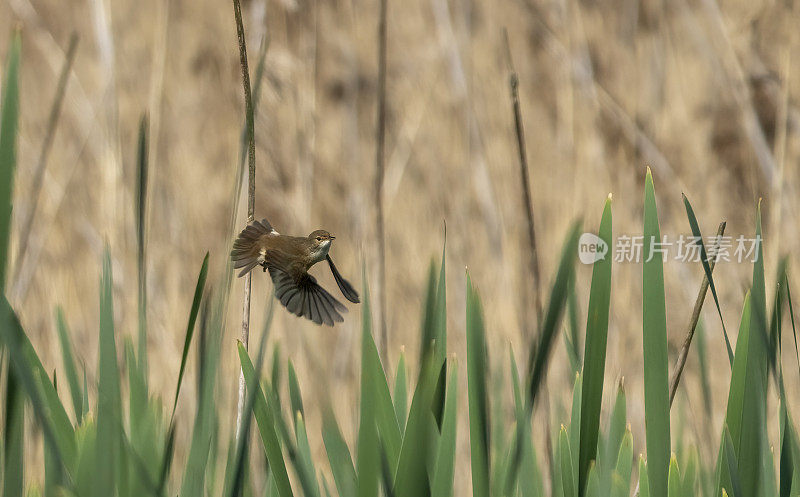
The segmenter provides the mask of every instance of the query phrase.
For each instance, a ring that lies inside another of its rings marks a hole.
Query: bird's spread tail
[[[265,218],[260,221],[253,221],[243,230],[239,234],[233,245],[231,256],[233,263],[233,267],[236,269],[242,268],[238,276],[242,277],[250,271],[257,265],[263,262],[263,254],[261,254],[261,247],[259,242],[262,236],[269,234],[274,231],[270,224]]]

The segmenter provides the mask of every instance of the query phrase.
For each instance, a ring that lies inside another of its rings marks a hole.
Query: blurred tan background
[[[509,342],[523,365],[532,334],[524,289],[534,285],[526,270],[528,247],[503,35],[506,27],[519,78],[544,293],[549,287],[564,236],[572,219],[583,218],[585,230],[596,230],[605,197],[613,192],[614,236],[640,234],[645,163],[653,167],[662,231],[672,239],[690,232],[679,194],[687,193],[707,236],[726,218],[727,234],[753,236],[756,199],[763,198],[769,300],[778,255],[796,252],[800,115],[795,97],[800,89],[798,18],[792,1],[510,0],[389,0],[385,203],[389,370],[393,373],[402,347],[415,369],[422,303],[429,262],[440,257],[446,220],[449,348],[464,363],[465,265],[483,295],[491,354],[498,372],[504,366]],[[105,1],[3,0],[0,4],[0,58],[5,56],[13,25],[21,24],[23,41],[21,121],[12,246],[17,246],[20,223],[32,208],[32,178],[70,32],[81,37],[25,261],[11,270],[10,296],[46,365],[61,370],[52,309],[63,305],[79,357],[93,373],[96,363],[98,285],[104,241],[110,243],[115,277],[118,333],[136,334],[136,242],[134,222],[137,129],[142,112],[151,116],[148,233],[149,353],[153,388],[168,398],[174,388],[192,292],[205,250],[211,251],[211,282],[220,279],[231,240],[227,222],[235,209],[238,228],[246,219],[244,198],[234,199],[244,110],[232,3],[196,1]],[[321,226],[338,236],[331,252],[341,271],[359,288],[363,261],[373,294],[378,291],[373,195],[377,88],[377,2],[349,1],[318,2],[249,0],[243,4],[252,75],[263,39],[269,42],[256,122],[257,158],[256,217],[266,217],[282,233],[303,235]],[[270,338],[295,362],[310,414],[310,434],[320,457],[319,400],[330,395],[350,441],[357,421],[360,307],[351,306],[344,323],[333,329],[316,327],[277,308]],[[605,389],[607,399],[624,375],[636,452],[643,451],[643,406],[641,400],[641,265],[615,264]],[[701,265],[666,262],[669,338],[673,365],[702,276]],[[234,283],[223,353],[225,375],[218,405],[224,425],[234,421],[241,281]],[[726,401],[729,372],[718,318],[709,297],[704,313],[710,355],[717,436]],[[726,324],[734,337],[751,266],[722,262],[715,273]],[[692,352],[673,419],[686,418],[692,434],[706,428],[693,418],[702,410],[696,356]],[[572,378],[560,339],[549,374],[553,422],[567,422],[557,407],[568,399]],[[255,275],[252,329],[258,339],[271,285],[260,272]],[[467,430],[460,430],[457,493],[469,489]],[[579,264],[577,275],[581,327],[585,326],[590,268]],[[189,417],[178,426],[178,458],[190,435]],[[178,412],[192,413],[194,389],[184,388]],[[332,291],[335,282],[321,266],[312,272]],[[787,374],[790,398],[799,399],[797,375]],[[196,361],[193,354],[187,380],[192,385]],[[466,426],[466,396],[462,395],[462,426]]]

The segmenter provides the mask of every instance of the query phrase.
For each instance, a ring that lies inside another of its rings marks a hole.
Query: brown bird
[[[335,322],[343,322],[341,313],[347,312],[347,308],[317,283],[315,278],[307,272],[316,263],[326,258],[341,293],[352,303],[360,303],[358,294],[350,283],[341,276],[328,253],[334,236],[324,230],[317,230],[305,237],[296,237],[278,234],[265,218],[260,221],[253,221],[240,233],[234,243],[231,255],[235,269],[241,268],[238,277],[242,277],[258,265],[262,266],[264,271],[269,271],[274,285],[276,298],[293,314],[309,319],[315,323],[333,326]]]

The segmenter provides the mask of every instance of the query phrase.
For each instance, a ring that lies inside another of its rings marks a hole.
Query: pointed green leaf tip
[[[667,489],[670,452],[670,431],[665,297],[662,254],[655,245],[661,242],[654,188],[651,172],[648,167],[645,185],[644,203],[643,280],[643,363],[647,365],[644,369],[644,380],[646,440],[650,497],[667,497]]]
[[[578,492],[580,496],[586,495],[586,485],[591,461],[596,459],[600,415],[602,399],[611,289],[611,257],[607,254],[605,258],[596,261],[593,266],[592,278],[587,317],[584,357],[584,377],[581,394],[582,413],[580,419],[580,427],[579,446],[573,447],[573,451],[579,451],[579,481]],[[598,235],[608,248],[611,244],[612,228],[611,194],[608,195],[602,215]]]
[[[490,493],[490,448],[489,397],[487,385],[488,362],[485,331],[481,303],[477,290],[473,285],[468,270],[466,276],[466,310],[467,322],[466,326],[467,344],[467,379],[471,466],[472,472],[473,496],[478,497],[488,497]]]

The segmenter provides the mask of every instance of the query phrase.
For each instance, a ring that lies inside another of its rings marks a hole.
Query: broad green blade
[[[222,475],[222,495],[226,497],[230,496],[234,486],[236,477],[234,466],[237,464],[237,436],[231,436],[228,441],[227,445],[227,449],[225,453],[225,469]],[[205,488],[213,488],[211,478],[209,480]],[[271,477],[272,473],[270,472],[269,476]],[[216,443],[222,444],[221,441]],[[277,491],[276,489],[275,495],[277,495]]]
[[[383,494],[387,497],[395,497],[394,486],[392,471],[390,467],[386,453],[379,439],[379,446],[381,473],[381,487],[383,490]]]
[[[569,231],[562,250],[558,268],[550,294],[550,298],[543,323],[540,330],[538,342],[532,346],[529,357],[528,394],[528,409],[532,412],[532,407],[535,403],[538,392],[542,385],[555,335],[559,327],[559,323],[565,307],[569,288],[569,281],[573,278],[575,254],[577,254],[578,240],[582,224],[578,221],[573,224]]]
[[[788,278],[786,280],[786,286],[787,300],[791,322],[796,354],[796,361],[798,365],[798,369],[800,370],[800,349],[798,349],[798,345],[797,334],[794,316],[793,307]]]
[[[72,472],[76,449],[73,428],[55,389],[41,363],[30,341],[22,328],[18,318],[4,297],[0,297],[0,340],[8,352],[7,357],[10,369],[15,375],[16,383],[27,395],[44,436],[52,447],[56,448],[61,463],[65,465],[68,471]]]
[[[16,165],[17,130],[19,113],[18,75],[21,45],[20,33],[17,29],[12,37],[8,51],[5,74],[0,105],[0,294],[4,293],[5,289],[6,272],[8,264],[14,177]]]
[[[564,492],[561,475],[561,454],[560,445],[558,442],[560,434],[560,430],[556,429],[551,439],[556,441],[553,445],[552,463],[552,468],[550,472],[552,491],[552,495],[555,497],[564,497]]]
[[[585,495],[588,497],[601,497],[602,495],[600,489],[600,481],[597,467],[595,464],[595,460],[591,462],[588,474],[586,487],[586,491]]]
[[[701,261],[704,271],[709,283],[721,323],[722,328],[728,354],[729,362],[732,366],[733,358],[733,353],[730,342],[722,315],[711,269],[709,264],[709,260],[697,220],[692,207],[685,193],[683,196],[684,205],[693,235],[699,244],[701,252]]]
[[[574,277],[570,284],[567,305],[567,328],[568,332],[564,337],[565,345],[567,349],[567,353],[573,375],[582,371],[580,346],[578,324],[578,305]]]
[[[780,497],[790,497],[794,476],[794,464],[795,454],[793,454],[792,434],[793,428],[791,421],[788,417],[788,413],[785,404],[781,403],[782,428],[782,432],[780,449],[779,482]]]
[[[669,408],[666,316],[663,269],[663,254],[659,250],[661,240],[652,175],[648,167],[645,185],[644,205],[643,278],[643,352],[646,431],[647,465],[651,497],[667,497],[668,473],[670,454],[670,427]]]
[[[446,270],[445,258],[446,250],[446,232],[442,250],[442,257],[437,279],[435,265],[432,260],[429,269],[428,281],[422,325],[422,338],[420,344],[420,368],[432,344],[435,348],[437,357],[440,361],[444,361],[446,353],[446,286],[445,282]]]
[[[316,473],[303,417],[302,410],[296,410],[295,421],[298,459],[295,465],[304,493],[305,497],[319,497],[319,486],[316,477]]]
[[[764,497],[778,497],[778,490],[776,485],[774,459],[773,456],[772,447],[768,443],[765,432],[764,437],[764,443],[762,443],[762,472],[760,481],[762,486],[760,495]]]
[[[739,470],[740,466],[735,453],[734,443],[732,439],[731,434],[727,426],[725,426],[722,441],[724,458],[725,462],[723,464],[726,466],[730,476],[730,485],[722,490],[724,496],[728,487],[733,491],[727,493],[733,497],[745,497]],[[752,496],[757,494],[748,494]]]
[[[83,391],[82,402],[82,406],[83,410],[81,415],[81,419],[83,419],[89,410],[88,388],[88,384],[86,370],[86,366],[84,362],[82,366],[83,378],[83,386],[82,393]]]
[[[683,479],[682,483],[683,493],[684,497],[693,497],[695,496],[698,471],[698,453],[696,447],[692,447],[689,451],[685,466],[686,468],[683,474]]]
[[[84,413],[83,398],[83,393],[78,378],[77,370],[73,356],[72,345],[69,337],[70,333],[68,327],[62,308],[58,307],[56,310],[56,320],[57,328],[62,355],[62,361],[65,371],[70,392],[77,425],[81,422]]]
[[[396,468],[401,448],[401,436],[384,369],[372,334],[369,289],[364,285],[364,302],[362,306],[362,326],[361,393],[358,444],[357,470],[360,496],[367,497],[375,494],[378,488],[380,479],[380,458],[378,438],[379,433],[391,467]]]
[[[233,471],[226,471],[225,482],[232,482],[229,497],[242,497],[246,491],[246,486],[250,439],[250,428],[254,413],[254,407],[257,402],[262,401],[262,413],[266,410],[263,402],[264,398],[259,384],[264,358],[265,344],[267,335],[263,334],[260,340],[256,365],[252,368],[252,363],[246,366],[245,362],[249,362],[249,357],[242,343],[238,342],[239,355],[243,373],[246,368],[250,368],[245,375],[247,390],[247,396],[240,426],[236,426],[238,431],[236,436],[234,464],[228,466]],[[281,492],[280,496],[292,496],[290,485],[288,493]],[[275,437],[274,442],[280,451],[280,446]],[[271,459],[269,466],[273,467]],[[288,487],[288,477],[286,482]]]
[[[75,473],[72,479],[74,486],[75,494],[80,496],[91,495],[92,493],[97,468],[96,439],[96,424],[94,420],[91,416],[87,416],[81,426],[77,429],[75,438],[77,447],[75,466]]]
[[[45,438],[44,443],[44,458],[45,474],[44,497],[55,496],[59,493],[59,487],[65,483],[64,467],[61,463],[57,447],[51,444]],[[57,380],[54,372],[53,377],[53,386],[57,389]]]
[[[787,276],[786,274],[788,259],[784,257],[779,261],[776,277],[775,292],[773,301],[771,307],[771,314],[768,327],[769,333],[769,349],[768,358],[770,369],[777,380],[780,382],[779,393],[781,401],[785,401],[785,394],[782,375],[778,368],[780,368],[780,360],[782,352],[782,330],[783,312],[785,300],[785,293],[784,289]]]
[[[445,239],[443,243],[440,271],[437,287],[434,326],[434,349],[437,362],[445,368],[439,376],[439,381],[435,390],[432,408],[438,428],[441,430],[442,420],[445,405],[447,373],[446,374],[447,332],[446,293],[446,265],[445,261],[446,249],[446,226],[445,229]]]
[[[502,427],[495,430],[493,429],[494,440],[499,440],[498,446],[495,452],[491,466],[492,472],[490,478],[490,486],[491,495],[503,495],[504,490],[503,485],[509,481],[509,473],[511,469],[511,461],[515,455],[513,445],[518,437],[517,433],[517,427],[515,425],[507,435]],[[499,400],[494,404],[500,404]]]
[[[639,497],[650,497],[650,490],[648,470],[647,464],[642,455],[640,455],[639,460]]]
[[[444,370],[432,352],[428,357],[420,372],[420,376],[412,400],[407,424],[394,479],[394,494],[398,497],[424,497],[430,495],[429,476],[429,464],[434,461],[436,446],[431,435],[437,430],[431,409],[439,376]]]
[[[354,497],[357,493],[357,481],[356,474],[349,449],[342,435],[338,424],[331,408],[328,405],[323,412],[323,439],[335,484],[340,497]]]
[[[125,360],[122,367],[127,370],[129,389],[128,407],[129,431],[134,447],[131,452],[138,451],[138,455],[148,462],[147,467],[158,462],[154,444],[148,443],[153,441],[154,433],[153,419],[148,414],[148,396],[146,382],[146,372],[141,370],[135,354],[132,340],[129,336],[124,338],[124,343],[123,347]],[[145,490],[142,486],[142,480],[147,479],[152,480],[156,477],[150,473],[150,468],[132,467],[133,471],[139,469],[144,473],[143,477],[131,482],[132,486],[130,489],[120,480],[119,486],[121,495],[124,489],[141,495]],[[128,464],[121,460],[121,467],[128,469]],[[122,450],[121,458],[125,458],[125,450]],[[138,459],[129,462],[134,466]],[[132,460],[137,454],[130,454]]]
[[[563,313],[566,306],[570,282],[574,277],[574,262],[578,247],[578,243],[581,226],[581,221],[576,221],[570,229],[563,247],[558,267],[551,290],[549,300],[544,319],[541,326],[538,341],[531,345],[528,362],[526,412],[527,418],[532,415],[538,393],[543,383],[555,337]],[[512,481],[516,480],[522,453],[523,443],[521,439],[525,430],[517,430],[518,435],[514,441],[510,466],[509,477]]]
[[[578,470],[579,460],[580,430],[582,413],[581,396],[583,379],[581,375],[577,373],[573,387],[573,396],[570,423],[568,429],[568,433],[570,444],[572,458],[573,482],[576,492],[578,492],[579,478]]]
[[[767,447],[766,420],[766,398],[768,367],[767,360],[766,300],[765,293],[763,254],[761,243],[757,243],[756,258],[753,268],[753,281],[749,299],[746,299],[739,335],[737,342],[726,417],[726,423],[729,430],[741,485],[741,492],[737,497],[757,495],[763,486],[761,475],[765,472],[762,448]],[[756,217],[756,240],[761,240],[761,217],[759,204]],[[726,475],[722,464],[721,478],[718,485],[725,486],[734,475]],[[739,492],[735,490],[731,494]]]
[[[508,482],[509,478],[506,463],[507,456],[514,457],[514,453],[508,454],[509,442],[513,442],[513,438],[509,440],[509,435],[520,436],[516,434],[516,429],[506,430],[504,398],[499,395],[486,397],[490,404],[488,417],[490,421],[489,430],[490,436],[489,459],[490,471],[489,475],[490,487],[490,495],[500,495],[503,491],[503,481]],[[491,385],[487,391],[500,392],[506,391],[502,369],[496,374],[491,374],[491,366],[489,362],[487,352],[487,364],[489,364],[489,372],[486,378],[491,380]],[[512,485],[509,489],[514,489]]]
[[[159,400],[149,398],[146,389],[144,374],[136,357],[132,340],[129,336],[124,339],[125,360],[124,364],[127,371],[129,390],[128,415],[130,437],[126,433],[123,439],[123,458],[128,460],[121,463],[131,477],[126,484],[120,480],[120,495],[146,495],[153,494],[158,485],[161,468],[164,431],[162,416],[162,407]]]
[[[24,422],[24,397],[15,372],[10,363],[6,377],[4,424],[3,436],[3,463],[3,497],[21,497],[23,492],[24,458],[24,449],[25,445],[24,436],[25,429]]]
[[[288,382],[290,401],[291,410],[293,414],[293,419],[297,420],[297,415],[304,416],[305,414],[303,405],[301,392],[295,369],[291,360],[288,361]]]
[[[581,417],[580,427],[579,468],[579,494],[583,496],[590,462],[597,458],[597,443],[602,399],[611,288],[611,257],[608,253],[604,258],[594,262],[588,308],[584,357]],[[610,195],[605,204],[598,235],[609,248],[612,243],[612,224],[611,201]]]
[[[489,464],[490,430],[489,419],[489,406],[487,386],[488,363],[482,310],[480,300],[475,289],[472,285],[469,273],[467,273],[466,331],[467,335],[467,373],[470,445],[473,493],[474,497],[488,497],[490,485],[489,478],[490,471]]]
[[[747,408],[751,410],[752,404],[746,400],[746,392],[749,346],[751,338],[750,328],[751,318],[751,304],[750,291],[745,296],[739,329],[727,403],[725,431],[730,436],[734,456],[741,446],[742,433],[752,434],[754,430],[749,429],[743,424],[744,420],[743,414]],[[725,442],[725,432],[722,438],[720,446],[720,457],[717,482],[717,493],[723,488],[731,489],[732,483],[728,465],[725,460],[726,453]]]
[[[273,348],[272,365],[270,380],[271,389],[275,394],[275,399],[277,402],[274,411],[278,412],[282,412],[282,400],[280,395],[282,382],[282,376],[283,366],[280,343],[276,343]]]
[[[196,285],[188,322],[181,359],[181,363],[176,387],[176,391],[173,403],[172,412],[173,418],[180,392],[189,350],[192,340],[194,334],[195,326],[203,295],[208,270],[209,254],[210,253],[206,252],[201,268]]]
[[[158,485],[156,495],[163,495],[166,487],[172,465],[174,455],[175,435],[175,426],[173,423],[168,430],[160,467]]]
[[[633,445],[632,434],[629,428],[627,428],[620,447],[614,472],[619,475],[622,481],[627,485],[631,478],[633,458]]]
[[[753,439],[749,434],[742,437],[741,451],[737,455],[742,483],[742,490],[748,495],[754,495],[764,483],[761,479],[765,469],[764,450],[770,450],[766,427],[767,413],[767,395],[769,368],[768,333],[763,245],[762,240],[761,206],[759,201],[756,211],[756,257],[753,267],[751,294],[752,307],[750,328],[751,336],[748,358],[747,400],[753,405],[743,413],[745,426],[754,434]],[[770,471],[767,477],[774,480],[774,471]],[[769,468],[774,466],[770,460]]]
[[[629,481],[623,479],[620,475],[613,471],[611,481],[611,489],[610,493],[611,497],[629,497]]]
[[[98,458],[96,479],[94,494],[98,497],[104,497],[115,495],[117,484],[116,475],[120,472],[121,462],[122,418],[119,370],[118,369],[115,339],[114,312],[112,295],[113,289],[113,281],[109,249],[106,247],[103,260],[103,271],[100,289],[100,308],[98,385],[97,416],[97,454],[102,456]]]
[[[243,344],[238,342],[238,353],[246,383],[256,390],[253,394],[253,403],[252,408],[257,424],[271,472],[274,476],[280,497],[289,497],[293,495],[275,426],[275,421],[272,410],[268,408],[266,399],[258,381],[256,370]]]
[[[278,392],[267,382],[263,382],[261,385],[268,406],[272,412],[275,426],[280,441],[285,444],[285,448],[290,455],[294,454],[296,450],[295,445],[295,435],[293,430],[289,427],[280,404]]]
[[[437,277],[436,264],[432,258],[429,266],[428,275],[421,326],[422,333],[419,354],[419,363],[421,367],[432,344],[435,339],[436,332],[435,328],[436,314],[436,301]]]
[[[522,396],[517,365],[512,348],[509,346],[510,366],[514,397],[516,425],[524,430],[522,437],[521,467],[526,470],[518,472],[518,486],[523,497],[544,497],[543,480],[536,456],[536,452],[531,437],[530,421],[525,414],[525,406]],[[513,481],[507,481],[506,486],[513,486]],[[506,494],[512,493],[507,489]],[[509,472],[514,468],[508,468]],[[510,480],[510,476],[506,477]]]
[[[668,485],[668,497],[683,497],[683,489],[682,480],[677,460],[674,453],[670,459]]]
[[[446,399],[442,425],[441,439],[439,440],[438,451],[436,458],[436,468],[434,475],[431,495],[438,497],[450,497],[453,493],[453,483],[456,455],[457,415],[458,408],[457,401],[457,390],[458,386],[457,363],[453,360],[449,369],[449,378],[446,391]]]
[[[63,467],[60,460],[57,447],[49,442],[45,437],[44,442],[44,457],[45,475],[44,496],[48,497],[57,495],[57,487],[63,484],[64,476]],[[57,393],[57,381],[54,371],[53,376],[53,386]],[[24,474],[21,470],[19,474]]]
[[[180,495],[184,497],[193,497],[204,494],[206,481],[210,487],[216,473],[208,470],[208,461],[213,458],[215,448],[222,444],[217,438],[217,418],[215,396],[215,390],[219,359],[220,314],[211,314],[209,300],[207,298],[201,308],[198,335],[198,348],[199,364],[197,398],[198,398],[189,454],[184,471]]]
[[[408,395],[407,390],[407,371],[405,357],[405,353],[401,352],[400,358],[398,364],[394,383],[393,398],[396,418],[402,435],[405,429],[407,410]]]
[[[443,242],[441,263],[437,286],[434,320],[434,336],[436,356],[437,361],[441,363],[445,362],[447,347],[446,292],[446,262],[445,258],[446,252],[446,231],[445,238]],[[444,392],[442,392],[441,404],[444,404]]]
[[[577,491],[575,487],[575,480],[573,476],[574,472],[572,463],[573,459],[571,453],[569,439],[566,428],[562,425],[559,437],[559,443],[561,475],[561,480],[564,497],[577,497]]]
[[[420,366],[421,368],[428,352],[432,349],[440,363],[444,364],[447,350],[446,307],[446,265],[445,261],[446,247],[446,232],[442,250],[442,258],[437,280],[436,274],[435,263],[431,262],[421,328],[420,355]],[[435,395],[435,399],[432,408],[438,426],[440,430],[445,401],[445,384],[448,376],[445,374],[440,376]]]
[[[601,475],[601,490],[608,492],[611,487],[611,469],[617,465],[622,442],[626,432],[626,401],[623,382],[621,380],[617,389],[617,393],[609,424],[607,438],[606,436],[604,451],[599,451]]]

